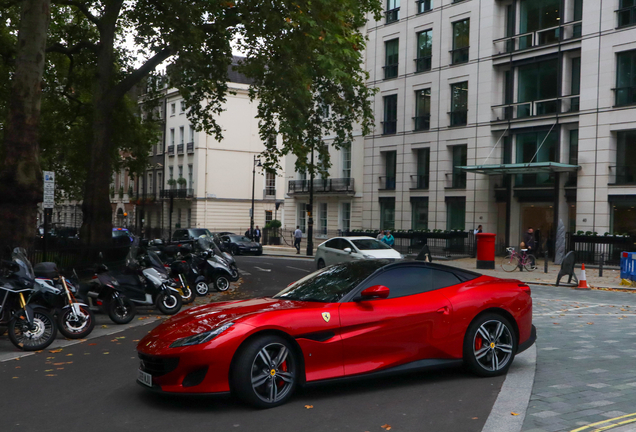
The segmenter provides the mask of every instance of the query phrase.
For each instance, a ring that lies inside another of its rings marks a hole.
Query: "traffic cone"
[[[588,285],[586,279],[585,266],[583,262],[581,272],[577,289],[590,289]]]

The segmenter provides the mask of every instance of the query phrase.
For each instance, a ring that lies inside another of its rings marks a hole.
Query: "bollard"
[[[603,260],[603,255],[602,252],[600,256],[599,271],[599,277],[603,277],[603,264],[604,258]]]
[[[544,273],[548,273],[548,256],[546,253],[544,256]]]

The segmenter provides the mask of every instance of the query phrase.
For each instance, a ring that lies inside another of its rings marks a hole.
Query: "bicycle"
[[[536,269],[536,258],[531,254],[527,254],[527,249],[523,249],[521,254],[517,252],[511,247],[507,248],[508,255],[502,260],[501,265],[502,269],[507,272],[513,272],[518,268],[522,271],[524,267],[528,271],[532,271]]]

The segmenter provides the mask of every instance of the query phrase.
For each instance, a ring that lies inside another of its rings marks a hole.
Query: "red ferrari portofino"
[[[138,374],[138,382],[154,390],[173,393],[222,393],[231,391],[244,401],[259,407],[272,407],[287,402],[297,386],[320,381],[402,372],[462,363],[480,376],[493,376],[506,373],[516,354],[531,346],[537,337],[532,321],[532,303],[530,287],[516,280],[504,280],[442,265],[420,262],[398,262],[383,260],[364,260],[331,266],[320,270],[292,284],[273,297],[211,304],[187,310],[162,323],[140,341],[137,348],[141,364]]]

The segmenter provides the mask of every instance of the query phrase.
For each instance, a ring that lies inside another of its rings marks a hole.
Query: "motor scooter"
[[[198,266],[199,270],[206,278],[206,282],[212,282],[217,290],[222,292],[227,291],[230,287],[230,283],[232,280],[232,272],[226,261],[214,251],[212,239],[205,237],[201,237],[195,241],[197,248]]]

